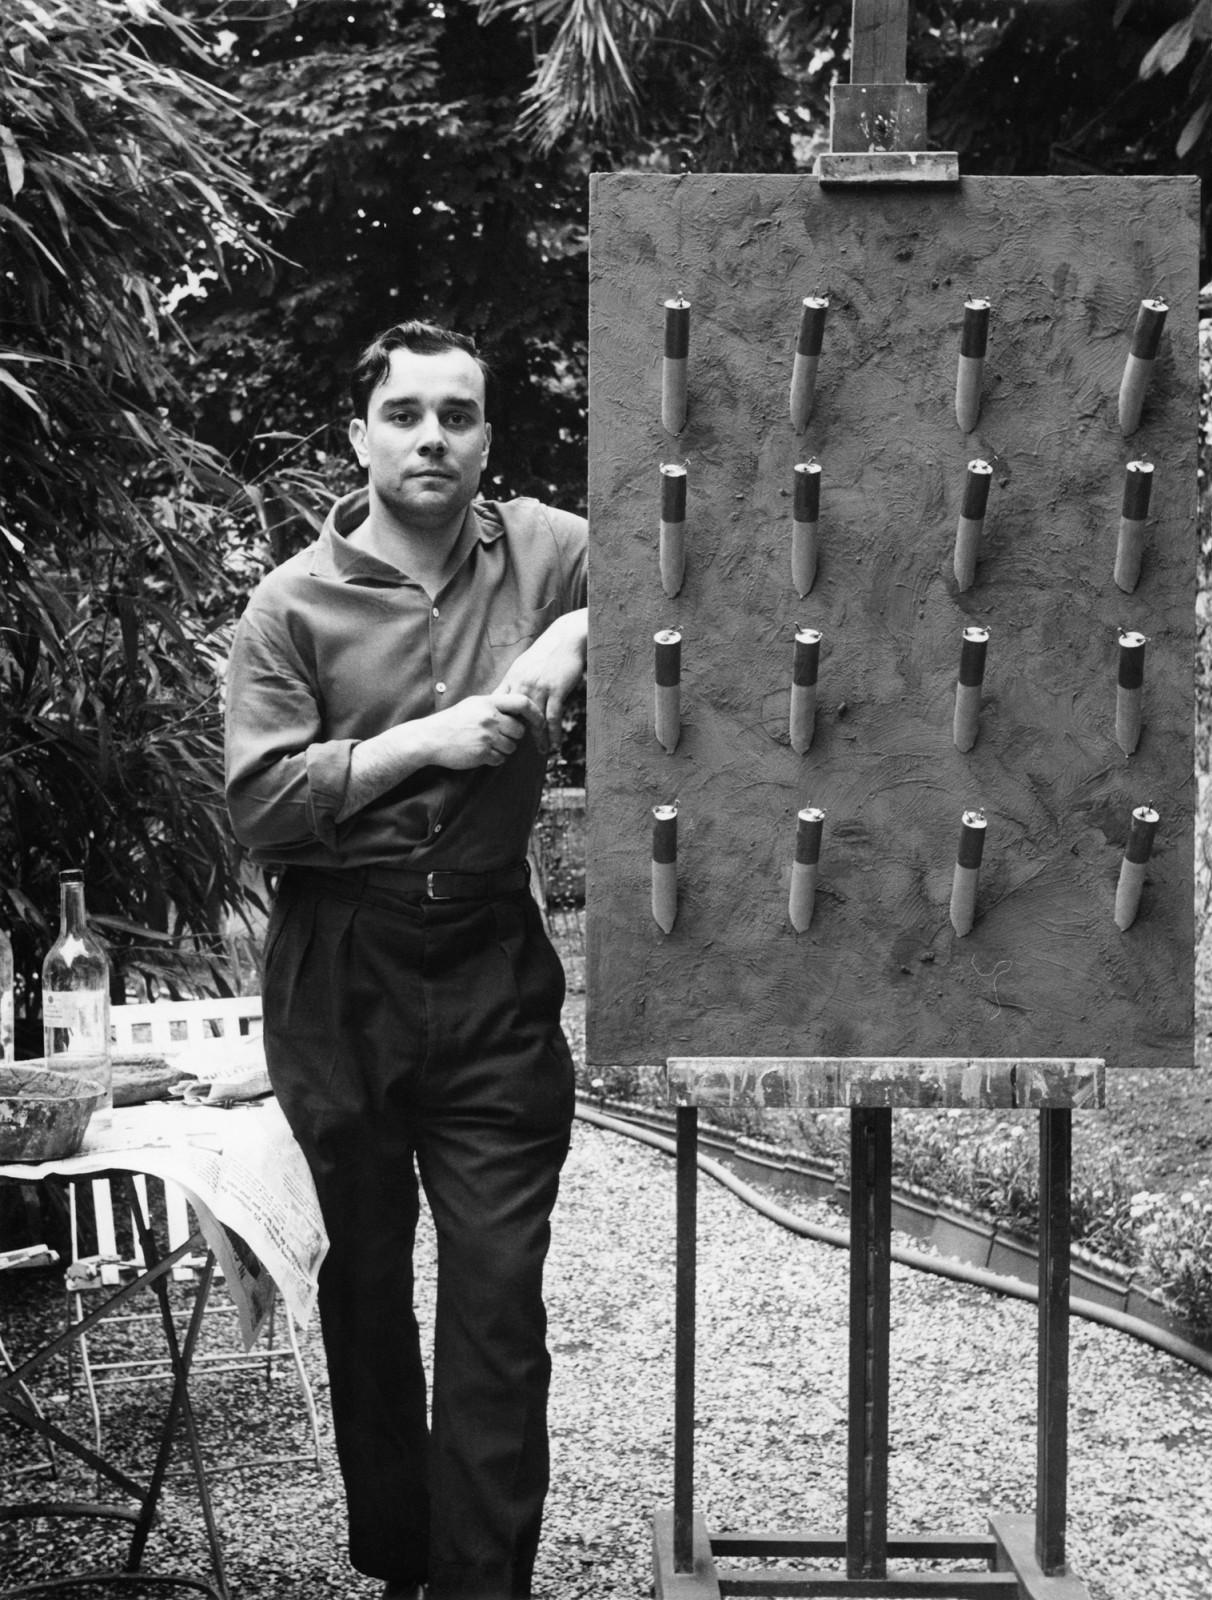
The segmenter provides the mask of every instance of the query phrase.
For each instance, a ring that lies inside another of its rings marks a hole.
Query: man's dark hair
[[[349,394],[355,414],[366,421],[371,393],[388,375],[392,351],[403,348],[420,355],[436,355],[452,349],[463,350],[477,362],[488,386],[491,380],[491,369],[470,337],[426,321],[414,319],[390,327],[376,337],[361,353],[350,375]]]

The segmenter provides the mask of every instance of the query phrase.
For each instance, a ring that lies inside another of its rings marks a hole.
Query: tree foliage
[[[480,0],[485,15],[530,16],[537,36],[535,66],[522,98],[523,124],[540,149],[575,136],[589,140],[609,165],[647,165],[666,170],[780,170],[789,140],[802,167],[828,142],[828,87],[847,76],[852,0],[575,0]],[[1212,147],[1212,0],[919,0],[910,10],[909,77],[929,84],[932,143],[959,151],[963,171],[1036,174],[1204,172]]]
[[[574,508],[584,501],[585,352],[584,162],[577,152],[537,157],[515,130],[517,98],[531,61],[528,39],[511,23],[481,28],[473,6],[454,0],[439,8],[419,0],[373,0],[358,6],[322,0],[296,8],[270,0],[257,6],[199,4],[194,13],[200,27],[226,29],[221,82],[254,121],[221,112],[211,119],[211,131],[285,214],[274,256],[209,291],[186,316],[194,360],[192,423],[200,435],[251,475],[264,475],[273,497],[290,484],[290,468],[308,463],[338,484],[347,457],[345,378],[357,350],[388,322],[420,314],[474,333],[496,371],[492,492],[539,494]]]
[[[154,943],[169,932],[206,932],[237,893],[217,779],[221,735],[216,664],[231,603],[217,510],[236,488],[221,459],[169,419],[177,384],[168,356],[170,291],[191,272],[222,272],[233,253],[261,251],[244,218],[265,208],[246,178],[197,123],[222,97],[180,61],[200,58],[196,38],[157,0],[10,0],[0,19],[0,146],[5,166],[0,186],[0,886],[27,995],[57,913],[57,870],[71,864],[85,869],[91,908],[116,946]]]

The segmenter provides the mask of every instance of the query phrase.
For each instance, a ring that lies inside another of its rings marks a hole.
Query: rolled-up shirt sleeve
[[[355,739],[325,739],[318,697],[289,639],[247,612],[237,628],[227,675],[226,736],[226,792],[233,828],[240,843],[253,851],[285,854],[318,841],[333,849],[337,843],[337,817],[345,802]]]

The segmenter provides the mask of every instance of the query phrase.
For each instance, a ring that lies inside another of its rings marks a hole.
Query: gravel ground
[[[555,1374],[551,1413],[555,1473],[536,1584],[543,1600],[636,1600],[651,1593],[647,1518],[671,1499],[674,1191],[671,1160],[629,1140],[579,1123],[558,1209],[548,1283]],[[700,1193],[697,1503],[712,1528],[844,1528],[847,1262],[844,1252],[784,1232],[707,1179]],[[1207,1600],[1212,1594],[1212,1387],[1206,1377],[1113,1331],[1073,1322],[1069,1557],[1095,1600]],[[1034,1490],[1034,1310],[1030,1306],[893,1266],[891,1531],[984,1531],[986,1512],[1030,1512]],[[312,1330],[306,1345],[324,1416],[325,1466],[223,1474],[214,1486],[233,1595],[242,1600],[371,1600],[379,1586],[352,1574],[344,1559],[341,1495],[330,1451],[319,1337]],[[301,1409],[289,1381],[272,1386],[207,1378],[194,1384],[205,1433],[220,1456],[248,1441],[298,1437]],[[150,1542],[148,1566],[206,1569],[195,1502],[185,1483],[171,1487],[164,1522]],[[0,1527],[0,1579],[45,1574],[63,1562],[73,1536],[27,1524],[18,1532]],[[0,1290],[0,1331],[14,1353],[61,1304],[52,1279],[11,1284]],[[112,1436],[137,1450],[147,1404],[135,1391],[112,1392]],[[431,1316],[433,1238],[425,1232],[419,1252],[422,1318]],[[56,1413],[80,1411],[53,1369],[43,1391]],[[14,1429],[0,1422],[0,1474],[15,1460]],[[88,1533],[90,1559],[106,1556],[106,1533]]]

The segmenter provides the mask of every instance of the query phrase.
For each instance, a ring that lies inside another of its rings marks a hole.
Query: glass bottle
[[[83,874],[78,869],[60,872],[60,930],[44,961],[42,975],[44,1050],[46,1067],[96,1079],[103,1084],[107,1095],[94,1113],[93,1123],[108,1124],[112,1107],[112,1070],[109,1005],[109,960],[99,940],[89,931],[85,910]]]
[[[14,970],[11,940],[8,931],[0,928],[0,1061],[13,1061],[15,1057],[14,1040]]]

